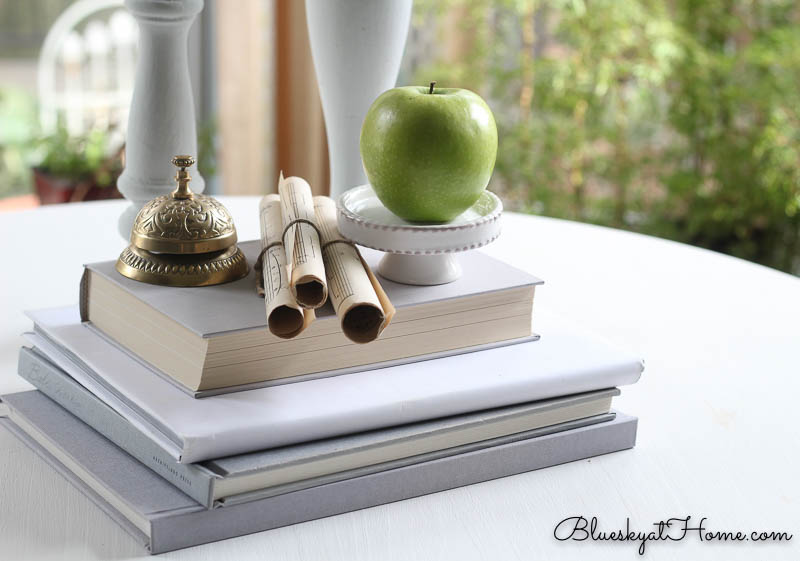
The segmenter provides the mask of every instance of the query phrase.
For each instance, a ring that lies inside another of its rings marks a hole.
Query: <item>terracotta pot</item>
[[[33,168],[34,183],[37,195],[42,205],[119,198],[123,198],[116,187],[116,180],[109,186],[97,186],[93,179],[80,181],[52,175],[40,168]]]

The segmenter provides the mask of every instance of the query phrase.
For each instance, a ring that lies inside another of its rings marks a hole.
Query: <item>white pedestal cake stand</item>
[[[392,281],[415,285],[432,285],[450,283],[461,276],[461,268],[454,254],[483,246],[495,240],[500,235],[502,204],[498,197],[489,191],[484,191],[478,201],[469,209],[452,221],[444,224],[418,224],[406,222],[385,208],[368,184],[348,190],[338,198],[338,227],[343,236],[357,244],[386,252],[379,265],[379,274]]]

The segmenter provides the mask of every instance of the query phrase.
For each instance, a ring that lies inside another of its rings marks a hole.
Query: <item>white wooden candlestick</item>
[[[193,21],[203,7],[203,0],[126,0],[125,5],[139,23],[139,54],[127,132],[125,168],[118,181],[118,189],[132,203],[119,218],[119,231],[124,238],[129,238],[135,216],[146,202],[157,196],[169,193],[174,189],[174,169],[170,159],[176,154],[197,155],[197,142],[194,103],[190,80],[187,47],[188,32]],[[204,190],[204,181],[195,166],[191,166],[192,190],[199,193]]]
[[[366,183],[359,150],[360,130],[367,111],[377,96],[395,86],[408,32],[413,0],[306,0],[306,13],[313,59],[322,102],[328,141],[332,197],[337,197],[350,188]]]

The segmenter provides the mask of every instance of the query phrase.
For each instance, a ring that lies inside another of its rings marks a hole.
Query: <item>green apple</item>
[[[380,95],[367,112],[360,135],[360,150],[366,175],[381,202],[397,216],[412,222],[449,222],[474,204],[488,184],[494,167],[497,150],[497,131],[493,114],[483,99],[469,90],[452,88],[434,88],[435,83],[428,87],[407,86],[391,89]]]

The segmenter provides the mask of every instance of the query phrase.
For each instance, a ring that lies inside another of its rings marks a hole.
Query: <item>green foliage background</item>
[[[463,51],[456,59],[429,60],[414,71],[415,84],[437,79],[440,85],[472,88],[486,98],[496,115],[501,146],[492,185],[512,209],[629,229],[694,244],[795,273],[800,272],[800,5],[796,1],[670,0],[556,0],[547,2],[531,0],[416,0],[415,23],[444,22],[456,12]]]

